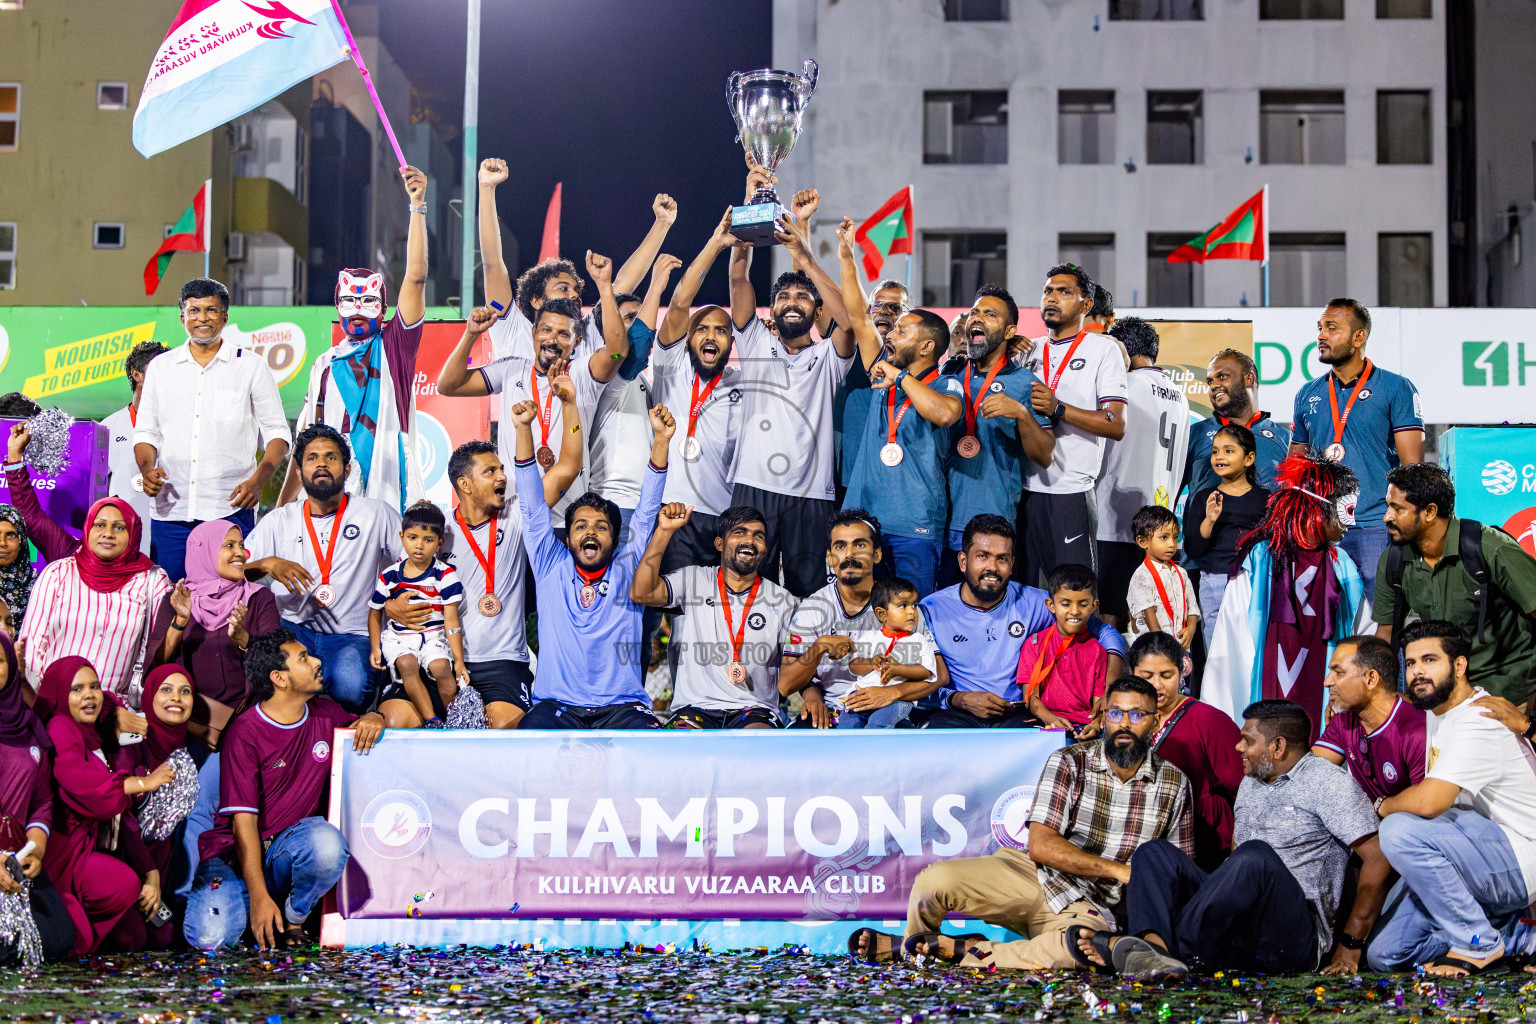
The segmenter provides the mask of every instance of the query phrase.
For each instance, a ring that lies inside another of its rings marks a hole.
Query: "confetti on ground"
[[[1296,1022],[1389,1020],[1420,1024],[1504,1024],[1536,1018],[1536,978],[1514,970],[1461,981],[1369,975],[1352,978],[1256,977],[1228,972],[1167,988],[1132,985],[1107,977],[1070,973],[983,972],[950,967],[859,964],[847,957],[812,956],[792,948],[714,953],[672,946],[573,950],[377,947],[366,951],[298,950],[263,956],[249,950],[212,957],[192,952],[95,957],[34,972],[0,970],[0,990],[6,993],[5,1019],[42,1024],[301,1024],[311,1021],[381,1024],[396,1021],[544,1024],[591,1021],[649,1024],[984,1024],[992,1020],[1051,1022],[1123,1021],[1127,1024],[1286,1024]]]

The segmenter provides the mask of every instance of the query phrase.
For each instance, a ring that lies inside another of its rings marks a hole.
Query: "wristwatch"
[[[1536,742],[1536,718],[1532,718],[1528,717],[1528,723],[1527,727],[1522,734],[1528,741]]]
[[[1064,417],[1066,411],[1066,407],[1065,403],[1059,401],[1049,418],[1053,426],[1059,425]]]
[[[425,215],[428,211],[428,207],[424,204],[409,204],[409,212],[413,214],[420,214]]]
[[[1354,951],[1364,949],[1365,941],[1352,935],[1341,929],[1336,936],[1337,943],[1340,947]]]

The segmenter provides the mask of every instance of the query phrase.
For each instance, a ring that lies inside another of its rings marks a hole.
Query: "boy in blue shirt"
[[[590,491],[573,500],[565,512],[567,538],[563,544],[555,537],[550,510],[541,502],[519,501],[530,563],[536,582],[542,641],[533,692],[535,702],[519,728],[570,728],[593,729],[660,728],[642,681],[640,649],[644,608],[629,601],[629,588],[638,560],[650,538],[660,508],[674,420],[665,406],[657,406],[648,413],[654,436],[650,461],[626,542],[619,546],[620,512],[614,503]],[[542,493],[530,425],[537,411],[532,401],[511,408],[516,431],[515,464],[519,495]]]

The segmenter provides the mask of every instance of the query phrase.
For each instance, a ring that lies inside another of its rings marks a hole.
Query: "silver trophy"
[[[756,163],[771,172],[776,171],[791,152],[802,129],[802,116],[817,83],[818,65],[814,59],[805,59],[802,74],[770,69],[732,73],[728,79],[727,94],[728,105],[738,129],[737,139]],[[774,225],[779,218],[792,219],[771,186],[765,185],[757,190],[748,203],[732,209],[732,235],[755,246],[775,244]]]

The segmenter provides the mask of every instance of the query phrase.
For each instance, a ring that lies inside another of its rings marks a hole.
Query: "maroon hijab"
[[[74,721],[69,712],[69,694],[74,678],[82,668],[95,669],[89,660],[80,656],[66,656],[54,661],[45,672],[37,692],[34,709],[38,717],[45,723],[56,715],[70,722],[80,731],[88,751],[102,748],[102,741],[96,725],[88,725]],[[103,715],[110,708],[103,690]]]
[[[159,718],[153,702],[155,695],[165,680],[176,675],[184,676],[192,686],[193,695],[192,700],[196,700],[196,685],[186,668],[176,663],[157,667],[149,673],[144,683],[142,703],[142,709],[147,721],[147,734],[144,741],[144,765],[151,770],[165,762],[175,750],[184,748],[187,742],[187,724],[171,724]]]
[[[140,551],[143,529],[142,520],[124,498],[108,497],[97,501],[90,508],[85,520],[85,530],[80,543],[73,554],[81,579],[91,589],[99,593],[112,593],[118,591],[135,575],[154,569],[156,564]],[[100,510],[110,504],[122,514],[129,531],[129,546],[118,558],[108,561],[95,554],[89,547],[89,535],[91,527]],[[66,679],[65,690],[67,695],[68,683]]]
[[[45,750],[52,747],[44,725],[25,700],[23,690],[28,684],[21,675],[13,643],[9,635],[0,631],[0,653],[4,658],[7,668],[6,681],[0,691],[0,745],[13,746],[37,745]]]

